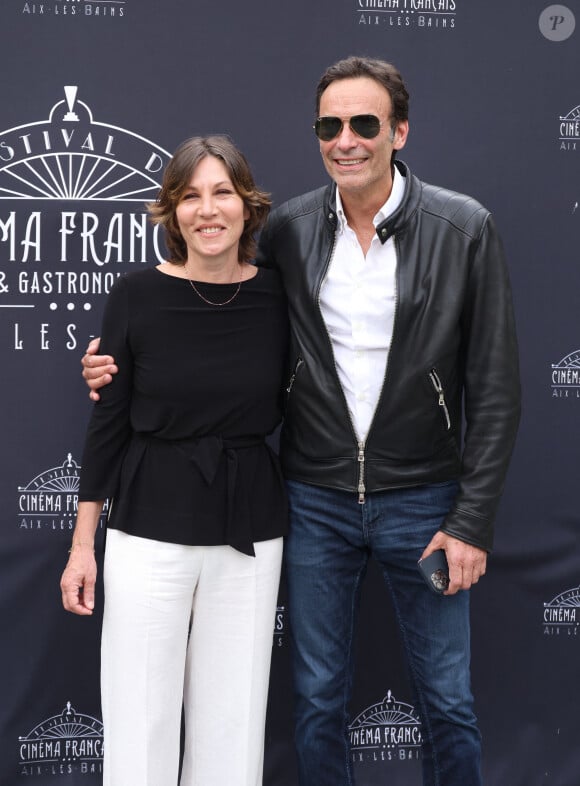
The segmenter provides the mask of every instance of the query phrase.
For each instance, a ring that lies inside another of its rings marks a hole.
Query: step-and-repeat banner
[[[90,337],[98,334],[104,300],[117,276],[163,259],[163,240],[147,220],[143,202],[154,198],[171,151],[188,135],[227,132],[248,156],[259,184],[270,190],[276,203],[327,182],[312,129],[315,83],[327,65],[351,53],[391,59],[403,71],[411,96],[411,135],[403,157],[420,178],[473,195],[493,211],[505,242],[513,284],[520,342],[524,401],[523,421],[497,524],[496,546],[486,577],[473,592],[473,680],[485,749],[484,774],[488,786],[577,786],[580,781],[578,662],[580,657],[580,528],[578,502],[580,413],[580,9],[576,0],[556,5],[536,0],[295,0],[288,2],[230,0],[194,4],[190,0],[3,0],[0,10],[0,627],[0,783],[4,786],[91,786],[102,779],[102,724],[98,686],[100,617],[76,618],[61,610],[59,584],[74,524],[84,432],[91,406],[80,373],[80,359]],[[421,720],[412,702],[388,597],[376,569],[371,570],[364,588],[350,735],[358,785],[419,786]],[[275,626],[264,785],[294,786],[287,602],[282,584]],[[222,755],[228,755],[228,737],[224,731]]]

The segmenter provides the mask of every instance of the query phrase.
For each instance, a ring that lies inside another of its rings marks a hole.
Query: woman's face
[[[176,218],[179,228],[187,246],[189,260],[210,259],[237,262],[239,241],[244,229],[244,221],[249,218],[249,212],[242,199],[235,189],[224,163],[219,159],[212,156],[205,156],[197,165],[183,194],[176,208]]]

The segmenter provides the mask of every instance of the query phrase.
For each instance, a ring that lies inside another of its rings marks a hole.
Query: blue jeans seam
[[[346,690],[343,695],[343,708],[344,730],[346,738],[345,753],[346,751],[346,761],[345,763],[349,786],[355,786],[352,777],[352,768],[350,746],[350,740],[348,736],[349,706],[352,693],[352,683],[354,664],[353,643],[355,630],[357,622],[357,614],[360,595],[360,591],[361,577],[365,571],[365,565],[363,564],[357,574],[352,595],[350,634],[348,644],[347,679]]]
[[[408,668],[412,681],[414,687],[414,691],[420,705],[420,713],[422,732],[425,726],[430,744],[432,753],[431,757],[435,779],[433,786],[440,786],[440,770],[437,753],[435,746],[434,737],[425,700],[418,676],[411,647],[409,645],[407,635],[406,628],[400,613],[399,607],[387,570],[383,567],[383,576],[388,586],[398,624],[404,649],[406,653]]]

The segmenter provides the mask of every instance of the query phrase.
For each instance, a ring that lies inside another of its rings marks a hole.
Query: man
[[[286,287],[292,331],[292,369],[280,449],[291,503],[291,531],[285,546],[296,702],[296,738],[301,786],[346,786],[353,783],[347,735],[353,664],[353,642],[360,586],[369,556],[376,558],[384,575],[399,623],[423,739],[423,781],[426,786],[478,786],[480,782],[480,742],[470,685],[469,589],[485,572],[487,554],[492,545],[493,523],[520,417],[517,351],[509,284],[500,243],[490,213],[473,199],[422,183],[394,155],[404,147],[408,133],[408,95],[398,70],[383,61],[352,57],[330,66],[318,82],[316,131],[323,160],[333,184],[287,202],[273,212],[261,238],[258,262],[279,268]],[[417,561],[443,549],[449,566],[449,585],[443,596],[430,590],[417,569]],[[84,373],[94,390],[110,378],[112,358],[96,369],[99,358],[86,357]]]

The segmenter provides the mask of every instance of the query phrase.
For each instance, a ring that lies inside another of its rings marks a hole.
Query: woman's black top
[[[110,384],[100,390],[101,400],[95,404],[88,428],[83,455],[79,499],[86,502],[112,498],[108,526],[141,537],[188,545],[228,545],[253,556],[253,543],[285,535],[287,527],[287,503],[278,458],[265,441],[281,421],[281,391],[288,332],[286,300],[277,272],[260,268],[255,277],[243,282],[237,295],[226,306],[208,305],[194,290],[189,281],[152,268],[129,274],[116,281],[105,306],[100,352],[114,356],[119,369]],[[223,303],[234,294],[238,285],[194,283],[202,296],[215,303]]]

